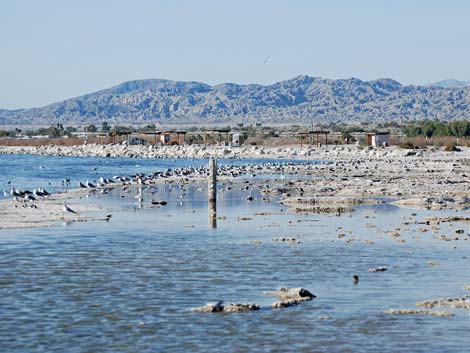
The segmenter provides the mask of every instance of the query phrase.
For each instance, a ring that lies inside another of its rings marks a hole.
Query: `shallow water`
[[[469,241],[445,242],[437,240],[431,232],[413,233],[400,224],[412,211],[391,206],[365,207],[350,215],[297,215],[290,213],[274,199],[264,203],[256,192],[254,203],[242,199],[252,192],[235,189],[228,191],[219,190],[218,215],[226,218],[218,220],[216,230],[208,227],[206,192],[204,185],[187,186],[185,194],[178,187],[160,186],[154,195],[143,189],[141,203],[136,198],[137,188],[127,193],[115,189],[108,195],[91,195],[84,202],[96,202],[113,208],[111,222],[83,223],[25,230],[0,231],[0,345],[2,352],[155,352],[359,352],[465,352],[470,342],[468,333],[470,313],[463,310],[452,310],[457,316],[450,318],[419,316],[388,316],[383,311],[392,308],[413,308],[418,301],[434,298],[464,295],[463,284],[470,284]],[[316,294],[318,298],[295,307],[278,310],[266,309],[275,299],[262,293],[283,286],[302,286]],[[189,309],[217,300],[260,303],[262,311],[237,314],[195,314]],[[399,227],[407,243],[398,243],[383,232]],[[272,237],[298,236],[302,243],[297,245],[273,242]],[[415,220],[451,212],[419,211]],[[152,199],[169,201],[167,206],[149,208]],[[369,274],[368,268],[387,265],[388,271]],[[452,235],[452,227],[443,224],[439,234]],[[359,285],[353,285],[353,274],[360,275]],[[438,261],[440,266],[428,266],[427,261]],[[261,240],[259,245],[249,244],[254,240]],[[337,233],[345,233],[346,237],[339,239]],[[364,244],[366,238],[375,244]],[[239,217],[251,218],[243,221]]]
[[[8,192],[12,187],[22,189],[43,187],[51,191],[58,191],[67,188],[61,183],[66,177],[71,180],[71,188],[78,188],[78,182],[88,180],[95,183],[100,176],[110,178],[116,175],[130,176],[136,173],[149,173],[173,168],[200,166],[209,164],[207,159],[199,159],[123,158],[83,157],[61,157],[34,155],[0,155],[0,191],[6,190]],[[280,163],[304,163],[305,161],[299,160],[293,161],[280,159],[274,160],[261,159],[251,160],[228,159],[218,161],[218,165],[240,165],[269,162]],[[321,161],[309,160],[311,164],[321,163]],[[4,198],[3,191],[0,195],[0,199]]]

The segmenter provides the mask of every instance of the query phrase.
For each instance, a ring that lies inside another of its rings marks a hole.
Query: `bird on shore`
[[[100,176],[99,180],[98,178],[98,185],[99,187],[103,187],[107,185],[108,184],[107,180],[105,180],[103,176]]]
[[[36,198],[31,194],[27,194],[24,196],[25,200],[31,201],[29,202],[36,201]]]
[[[82,188],[86,188],[88,187],[81,182],[79,182],[79,186]]]
[[[85,184],[87,188],[96,188],[96,186],[92,183],[87,180],[86,179],[86,183]]]
[[[21,195],[21,194],[17,192],[13,187],[10,191],[11,196],[16,197],[20,197]]]
[[[33,196],[36,197],[43,197],[46,196],[42,193],[41,192],[39,189],[33,189]]]
[[[46,190],[42,187],[38,188],[38,190],[45,196],[50,196],[51,194]]]
[[[76,214],[77,212],[72,209],[64,202],[63,208],[64,212],[66,212]]]

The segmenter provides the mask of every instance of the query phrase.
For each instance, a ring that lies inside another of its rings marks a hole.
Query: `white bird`
[[[50,196],[51,194],[46,190],[42,187],[38,188],[38,189],[43,195],[44,196]]]
[[[75,214],[78,212],[76,212],[72,209],[64,202],[63,208],[64,212],[67,212]]]

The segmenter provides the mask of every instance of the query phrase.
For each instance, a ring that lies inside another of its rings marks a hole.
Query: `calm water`
[[[414,233],[402,229],[405,244],[398,243],[383,233],[398,226],[411,211],[389,206],[361,209],[351,216],[306,215],[300,216],[289,213],[274,200],[263,203],[255,192],[257,200],[251,203],[242,199],[251,192],[235,188],[230,191],[219,190],[218,215],[226,218],[218,221],[218,229],[208,229],[206,193],[195,186],[188,187],[184,196],[178,187],[160,186],[154,196],[142,189],[143,202],[137,202],[135,189],[126,194],[117,189],[105,196],[90,196],[86,202],[96,202],[113,208],[111,222],[83,223],[28,230],[0,231],[0,352],[323,352],[467,352],[469,345],[470,312],[455,309],[456,316],[451,318],[416,316],[388,316],[381,312],[390,308],[413,308],[416,302],[437,297],[464,295],[463,284],[470,284],[470,241],[444,242],[433,239],[432,233]],[[263,295],[262,291],[275,289],[282,286],[303,286],[317,295],[317,299],[292,308],[237,314],[203,314],[190,312],[190,308],[217,300],[260,303],[265,309],[274,299]],[[162,166],[163,161],[121,160],[126,166],[112,159],[104,166],[100,159],[41,158],[42,171],[46,171],[58,181],[72,169],[93,175],[95,166],[102,173],[116,174],[118,169],[131,170],[137,163],[144,172]],[[16,162],[10,157],[8,171],[1,163],[1,182],[5,183],[4,176],[24,185],[33,178],[44,178],[25,168],[10,169]],[[295,246],[270,241],[279,236],[300,236],[301,244]],[[22,165],[38,165],[38,157],[18,156]],[[148,208],[152,199],[169,200],[168,206]],[[386,265],[390,269],[382,273],[368,273],[368,268]],[[421,210],[416,218],[446,214]],[[439,234],[451,235],[453,230],[446,225]],[[360,285],[353,285],[353,274],[360,275]],[[427,261],[438,261],[440,266],[428,266]],[[262,245],[251,245],[251,240],[262,240]],[[178,161],[178,163],[206,163],[202,161]],[[338,240],[337,233],[347,233],[346,237]],[[364,239],[373,240],[375,244],[364,244]],[[252,218],[239,222],[238,217]],[[254,215],[267,211],[268,215]]]
[[[125,158],[79,157],[66,157],[15,155],[0,155],[0,191],[9,191],[11,187],[30,188],[44,187],[48,190],[54,191],[63,190],[64,186],[60,183],[66,178],[71,179],[72,187],[78,187],[78,180],[83,182],[87,179],[95,182],[100,176],[109,177],[116,175],[130,176],[136,173],[147,173],[173,168],[207,165],[208,161],[204,159],[147,159]],[[256,160],[238,160],[219,160],[218,165],[240,165],[269,162],[280,163],[304,163],[300,160],[294,162],[281,159],[271,160],[260,159]],[[321,163],[321,161],[310,161],[309,163]],[[4,198],[1,192],[0,198]]]

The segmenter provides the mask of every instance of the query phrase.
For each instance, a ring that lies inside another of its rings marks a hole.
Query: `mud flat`
[[[53,194],[50,198],[34,202],[21,202],[10,200],[0,200],[0,229],[11,229],[41,227],[53,225],[59,222],[63,222],[67,223],[106,220],[106,216],[100,217],[86,215],[92,212],[107,211],[96,205],[80,203],[73,200],[78,198],[84,192],[80,190],[74,190],[61,193]],[[75,213],[68,212],[63,209],[65,201],[71,202],[67,204]]]

